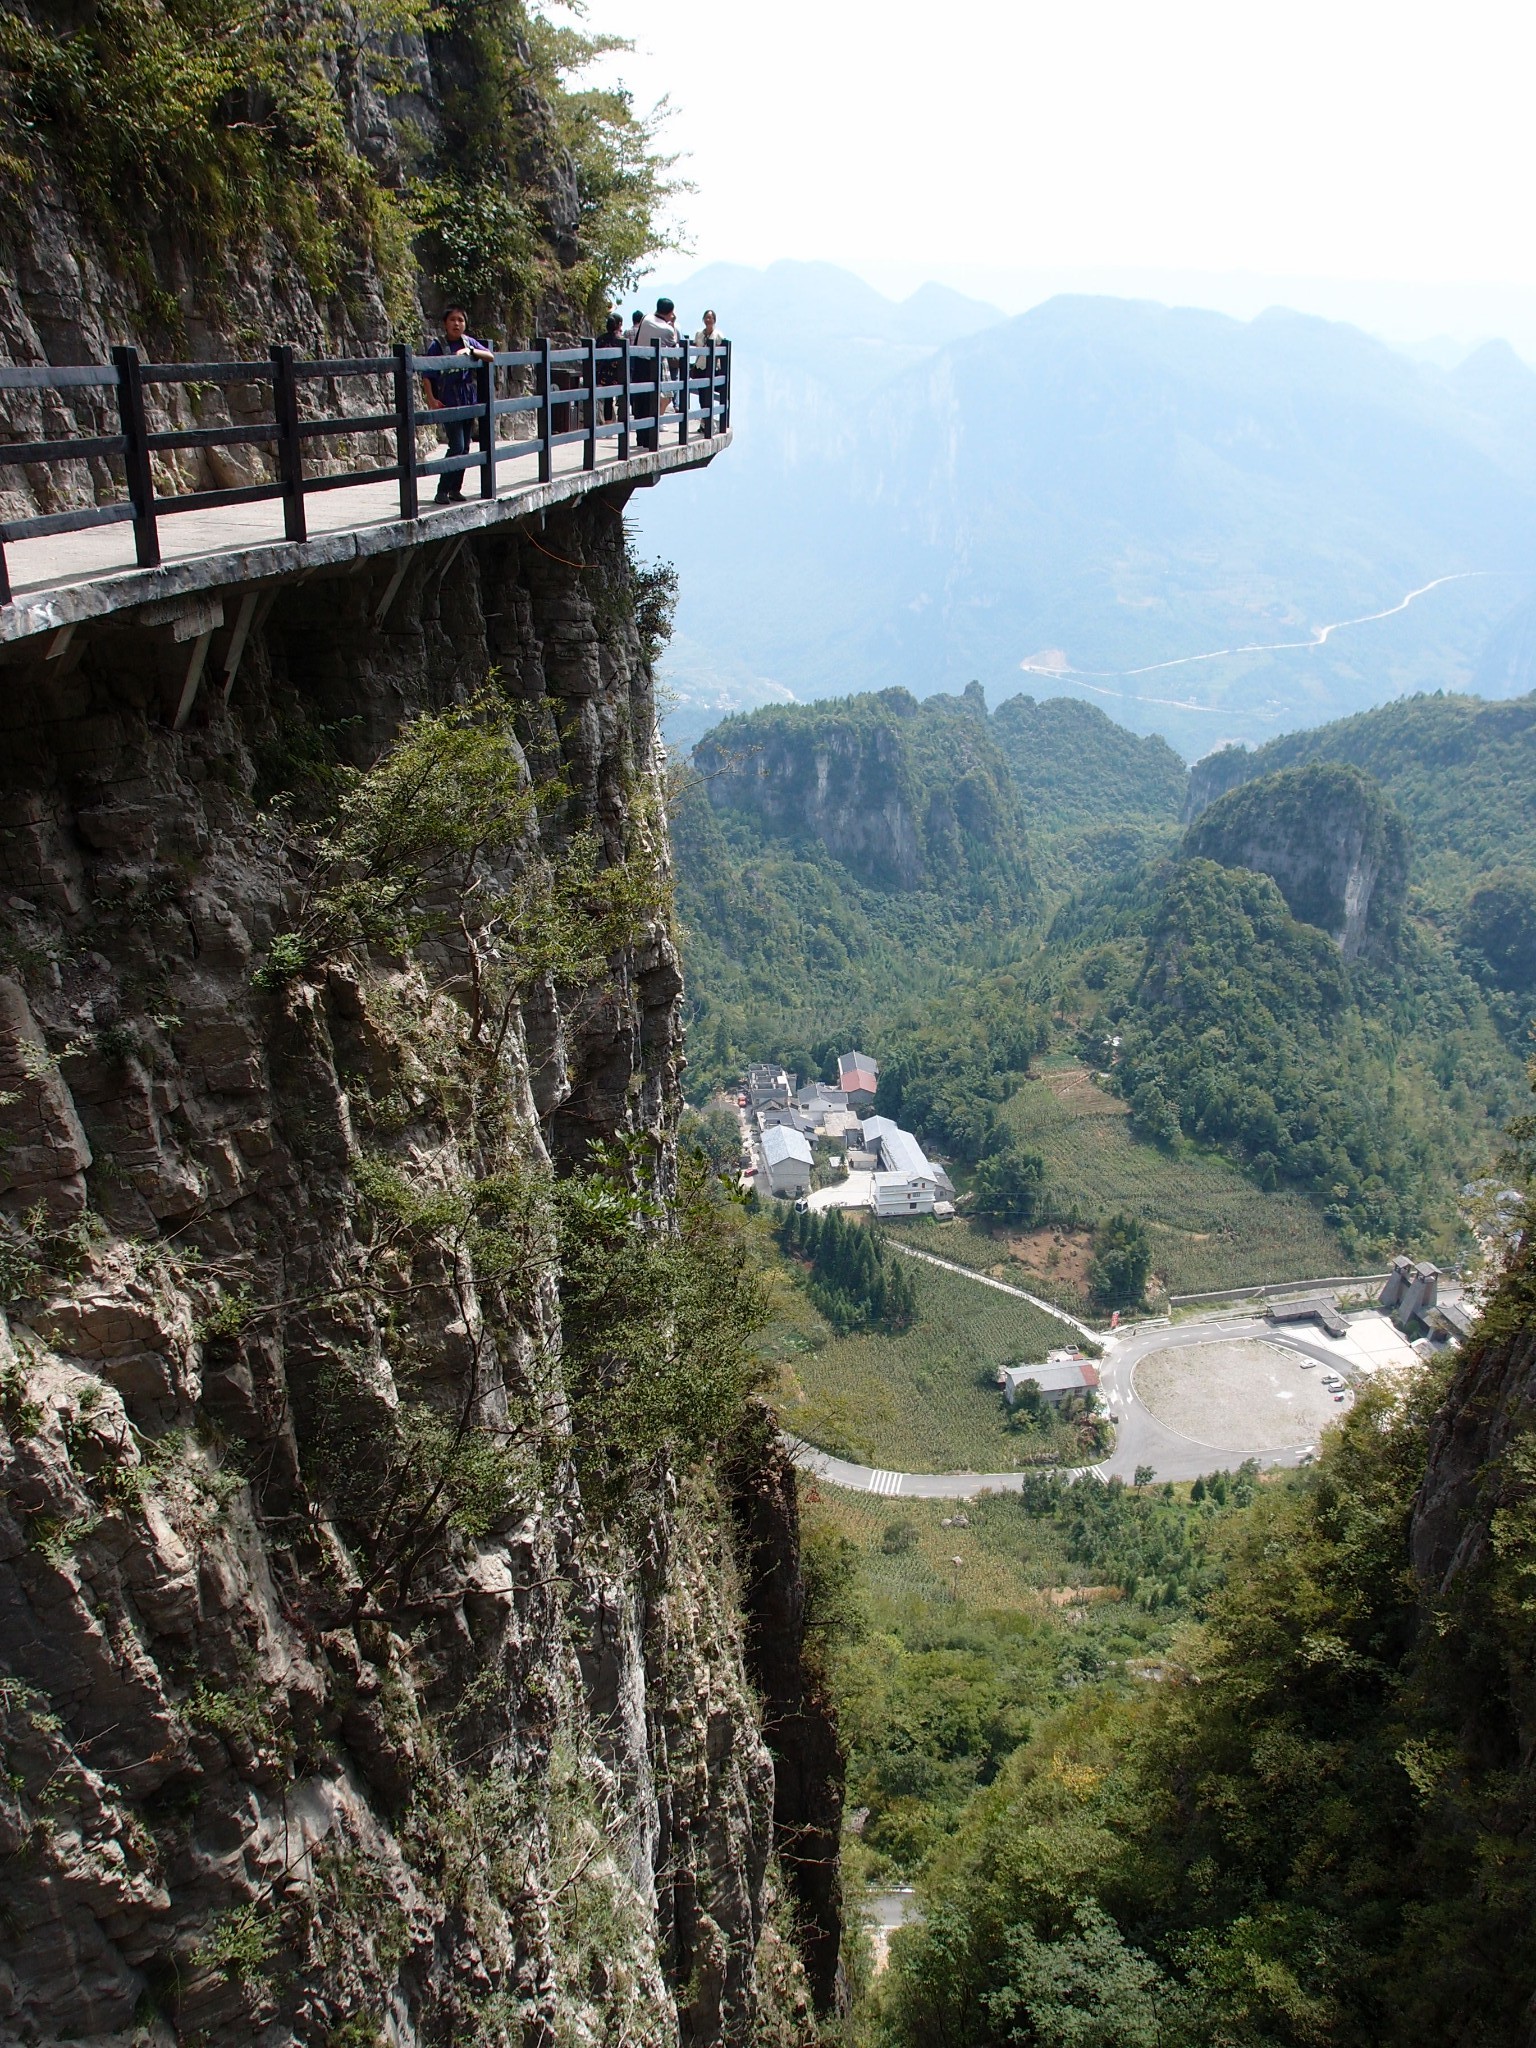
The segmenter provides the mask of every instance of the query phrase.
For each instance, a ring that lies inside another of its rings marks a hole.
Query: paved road
[[[1247,1453],[1217,1450],[1181,1435],[1155,1419],[1136,1397],[1131,1379],[1136,1365],[1157,1349],[1259,1338],[1338,1370],[1339,1355],[1255,1316],[1225,1316],[1216,1321],[1131,1329],[1124,1336],[1090,1333],[1109,1347],[1100,1369],[1104,1403],[1119,1416],[1114,1452],[1101,1463],[1079,1469],[1105,1480],[1117,1476],[1129,1482],[1139,1467],[1150,1466],[1157,1481],[1190,1479],[1233,1468],[1250,1455],[1265,1467],[1293,1467],[1305,1461],[1311,1447],[1256,1448]],[[830,1484],[886,1497],[968,1499],[984,1491],[1019,1491],[1029,1473],[1023,1471],[908,1474],[865,1466],[837,1457],[786,1434],[786,1440],[798,1466]]]

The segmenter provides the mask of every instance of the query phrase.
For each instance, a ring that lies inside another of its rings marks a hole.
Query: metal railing
[[[290,345],[273,346],[267,361],[145,364],[134,347],[113,348],[111,365],[0,367],[0,392],[91,390],[115,393],[118,431],[0,444],[0,465],[29,467],[105,459],[120,469],[126,495],[118,500],[0,522],[0,605],[11,600],[6,544],[131,520],[137,563],[150,568],[161,562],[158,522],[164,516],[270,499],[282,502],[284,537],[293,542],[307,539],[306,498],[316,492],[397,480],[402,520],[420,517],[419,480],[478,468],[481,498],[496,498],[501,463],[537,455],[539,481],[551,481],[557,448],[581,443],[585,472],[598,469],[600,443],[616,439],[618,461],[629,460],[632,440],[654,447],[666,408],[679,443],[713,438],[730,427],[731,349],[727,341],[646,346],[590,339],[572,346],[540,341],[529,349],[497,352],[491,362],[419,355],[406,344],[379,358],[301,359]],[[271,418],[257,423],[151,429],[146,412],[146,387],[247,385],[271,383]],[[276,474],[271,481],[169,493],[157,490],[151,459],[159,453],[251,447],[270,447]],[[394,402],[390,410],[341,416],[303,416],[299,391],[308,384],[353,379],[391,379]],[[322,473],[304,458],[307,442],[359,433],[393,434],[394,462]],[[478,445],[465,454],[420,459],[416,446],[418,429],[467,422]],[[472,376],[477,396],[471,404],[428,408],[417,404],[416,378]],[[520,439],[498,440],[499,422],[529,417],[534,431]],[[504,391],[518,372],[532,383],[532,391]]]

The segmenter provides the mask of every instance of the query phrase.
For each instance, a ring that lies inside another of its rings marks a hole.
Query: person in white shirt
[[[637,347],[652,350],[658,342],[665,348],[678,349],[681,339],[676,323],[674,302],[669,297],[659,297],[656,303],[655,313],[642,320],[635,338]],[[653,420],[657,418],[656,399],[641,393],[633,400],[635,417]],[[655,449],[659,444],[659,423],[641,430],[637,438],[643,448]],[[663,355],[661,377],[666,380],[676,375],[676,358]],[[646,368],[642,357],[635,382],[650,383],[655,373]],[[671,401],[663,394],[660,410],[665,411]]]

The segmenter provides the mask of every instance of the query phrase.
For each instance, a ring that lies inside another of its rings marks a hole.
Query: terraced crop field
[[[931,1217],[920,1216],[883,1221],[879,1228],[888,1238],[964,1267],[1024,1288],[1095,1324],[1107,1325],[1108,1313],[1094,1307],[1082,1289],[1064,1285],[1059,1277],[1013,1257],[1008,1232],[995,1235],[975,1218],[960,1217],[943,1222]]]
[[[1128,1127],[1126,1105],[1099,1088],[1080,1066],[1054,1068],[1021,1086],[1005,1112],[1022,1140],[1045,1159],[1051,1194],[1064,1206],[1074,1204],[1089,1218],[1124,1209],[1143,1220],[1153,1243],[1154,1274],[1170,1292],[1188,1293],[1275,1280],[1329,1275],[1350,1270],[1334,1233],[1307,1201],[1289,1192],[1264,1193],[1218,1156],[1190,1154],[1174,1157],[1135,1137]]]
[[[1049,1349],[1076,1341],[1077,1332],[1042,1311],[968,1279],[913,1261],[920,1311],[911,1329],[896,1336],[863,1335],[831,1340],[781,1363],[778,1405],[784,1424],[807,1441],[856,1461],[902,1471],[1005,1470],[1038,1462],[1081,1461],[1074,1434],[1066,1424],[1030,1433],[1011,1428],[993,1376],[998,1366],[1012,1359],[1042,1359]]]
[[[1062,1603],[1050,1599],[1043,1588],[1070,1586],[1082,1573],[1066,1559],[1063,1539],[1054,1521],[1026,1521],[1013,1501],[997,1494],[963,1502],[878,1497],[847,1492],[802,1473],[799,1490],[808,1528],[818,1523],[835,1529],[859,1549],[865,1586],[874,1601],[899,1607],[917,1602],[1043,1615],[1058,1613]]]

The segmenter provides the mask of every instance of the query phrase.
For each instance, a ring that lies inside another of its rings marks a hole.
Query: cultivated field
[[[779,1410],[786,1426],[813,1444],[864,1463],[906,1471],[998,1470],[1077,1457],[1074,1432],[1062,1424],[1028,1433],[1010,1427],[993,1374],[1007,1360],[1043,1358],[1049,1349],[1076,1341],[1076,1333],[1046,1313],[967,1279],[913,1261],[920,1313],[910,1330],[895,1336],[864,1335],[830,1340],[815,1349],[781,1353]]]
[[[1099,1089],[1080,1066],[1051,1069],[1020,1087],[1006,1111],[1021,1139],[1045,1159],[1050,1197],[1094,1220],[1122,1208],[1144,1221],[1152,1241],[1155,1276],[1169,1292],[1190,1292],[1347,1271],[1335,1234],[1306,1200],[1287,1192],[1264,1193],[1220,1157],[1189,1153],[1176,1158],[1135,1137],[1128,1127],[1125,1103]]]
[[[893,1240],[1026,1289],[1091,1320],[1107,1324],[1107,1313],[1092,1310],[1082,1287],[1071,1283],[1084,1266],[1092,1243],[1088,1233],[1035,1232],[1025,1236],[1007,1229],[995,1235],[978,1220],[962,1217],[947,1222],[920,1216],[882,1222],[880,1228]],[[1066,1256],[1050,1263],[1058,1234],[1064,1241]]]
[[[880,1497],[844,1492],[802,1474],[799,1488],[808,1528],[820,1523],[836,1529],[860,1550],[865,1586],[873,1600],[898,1605],[918,1601],[1049,1617],[1082,1596],[1082,1570],[1068,1561],[1056,1523],[1023,1517],[1015,1499],[995,1494],[964,1503]]]

